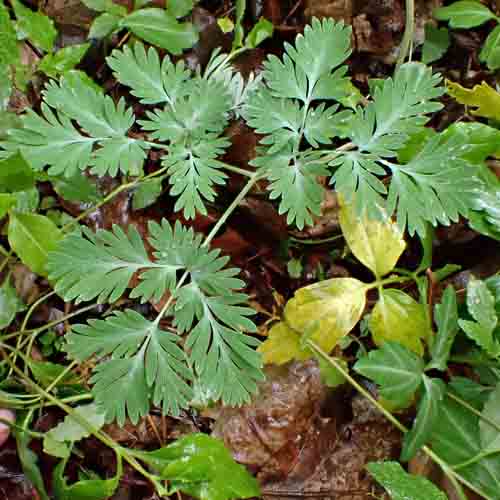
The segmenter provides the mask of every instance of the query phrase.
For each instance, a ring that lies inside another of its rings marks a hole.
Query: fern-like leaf
[[[126,416],[136,420],[148,410],[150,402],[162,406],[165,412],[176,412],[187,404],[190,396],[186,384],[192,378],[187,366],[192,366],[197,383],[211,399],[220,399],[230,404],[240,404],[248,400],[262,376],[260,355],[253,349],[259,342],[242,332],[255,332],[256,328],[250,317],[254,311],[244,305],[249,297],[238,291],[245,285],[238,277],[239,269],[225,267],[229,258],[220,256],[220,250],[210,250],[202,244],[202,237],[178,223],[173,227],[164,219],[161,224],[154,222],[149,223],[149,242],[154,250],[150,258],[138,232],[133,226],[126,233],[117,226],[111,231],[99,231],[95,234],[86,229],[82,235],[74,233],[66,237],[49,257],[49,276],[55,283],[55,289],[67,300],[88,300],[97,297],[99,301],[116,301],[130,285],[134,273],[138,273],[139,283],[131,290],[130,297],[159,300],[168,289],[175,299],[175,305],[167,314],[173,315],[173,324],[181,334],[189,332],[185,346],[190,361],[187,365],[176,344],[177,337],[160,330],[156,322],[152,323],[133,311],[118,313],[109,318],[74,327],[67,339],[67,350],[74,359],[82,360],[94,355],[106,359],[98,365],[91,380],[95,385],[93,390],[97,401],[105,408],[109,419],[117,418],[121,423]],[[183,284],[177,282],[178,273],[185,273]]]
[[[69,177],[74,175],[76,168],[84,169],[90,166],[91,172],[101,176],[108,174],[115,177],[119,172],[126,174],[139,175],[146,155],[146,147],[143,141],[128,137],[127,133],[134,123],[134,119],[131,108],[127,109],[122,98],[116,106],[111,98],[97,91],[83,80],[78,78],[67,79],[63,77],[59,83],[50,82],[44,91],[44,104],[42,104],[42,116],[37,116],[31,110],[23,116],[23,129],[15,129],[10,132],[8,140],[0,146],[9,151],[21,150],[32,164],[34,169],[39,170],[48,164],[51,175],[64,174]],[[73,120],[89,137],[81,134],[73,124]],[[57,116],[50,108],[57,110]]]
[[[115,78],[121,83],[131,88],[131,94],[140,99],[142,104],[152,104],[167,103],[173,107],[177,99],[188,94],[190,74],[185,68],[184,62],[180,61],[174,65],[166,55],[161,62],[157,52],[154,48],[150,47],[147,51],[142,43],[136,42],[132,48],[126,46],[121,50],[114,50],[106,60],[109,67],[113,70]]]
[[[176,335],[159,329],[157,323],[151,322],[133,310],[127,310],[123,312],[116,312],[110,317],[104,320],[90,320],[88,325],[75,325],[67,336],[66,351],[75,359],[83,361],[95,354],[100,358],[111,354],[111,359],[101,362],[91,380],[95,384],[93,390],[96,402],[104,408],[108,421],[116,419],[122,426],[127,415],[135,423],[150,410],[150,392],[154,404],[163,407],[163,413],[178,414],[181,409],[187,406],[192,396],[192,390],[188,383],[193,377],[184,353],[177,344],[179,339]]]

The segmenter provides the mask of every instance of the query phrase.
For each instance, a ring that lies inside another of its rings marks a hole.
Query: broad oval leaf
[[[444,21],[448,21],[451,28],[471,28],[479,26],[489,20],[494,19],[496,16],[485,6],[478,1],[468,0],[460,0],[448,6],[439,8],[434,11],[434,16],[437,20]]]
[[[47,271],[46,266],[49,252],[53,251],[56,247],[58,242],[62,237],[62,234],[58,227],[47,217],[39,214],[28,214],[13,212],[10,215],[8,231],[8,239],[11,247],[24,264],[25,264],[34,272],[43,276],[47,276]]]
[[[198,35],[196,29],[192,23],[179,23],[174,16],[170,15],[166,10],[158,8],[146,8],[134,12],[126,17],[121,21],[120,25],[129,29],[136,35],[146,41],[152,44],[167,50],[173,54],[177,55],[181,54],[183,50],[191,47],[198,41]]]
[[[349,333],[360,319],[365,307],[367,284],[353,278],[336,278],[327,280],[299,289],[295,294],[294,298],[287,303],[285,310],[285,320],[295,330],[302,333],[303,337],[313,341],[326,352],[330,352],[340,339]]]
[[[380,277],[392,271],[406,246],[403,236],[403,232],[396,224],[389,220],[370,220],[364,213],[361,217],[357,212],[354,204],[342,204],[339,214],[339,220],[343,234],[352,252],[356,258],[372,271],[376,277]]]
[[[426,318],[424,306],[415,301],[412,297],[399,290],[393,289],[387,289],[382,292],[379,299],[372,312],[369,323],[369,327],[374,341],[379,346],[388,341],[394,341],[403,345],[419,355],[423,355],[424,349],[422,343],[422,339],[428,339],[431,334],[431,331]]]
[[[371,463],[366,466],[370,473],[387,491],[391,496],[391,500],[447,500],[446,494],[438,489],[434,484],[424,477],[410,474],[405,471],[398,462],[387,462]]]
[[[300,335],[289,327],[285,322],[279,322],[270,329],[267,339],[256,349],[263,355],[263,363],[268,364],[273,363],[279,365],[286,363],[292,360],[304,360],[312,356],[301,345]]]

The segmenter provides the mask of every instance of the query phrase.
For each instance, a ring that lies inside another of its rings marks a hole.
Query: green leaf
[[[48,17],[40,12],[35,12],[22,4],[20,0],[12,0],[11,3],[16,16],[18,33],[22,34],[23,38],[27,38],[40,48],[47,52],[51,52],[53,48],[57,32],[54,26],[54,22]]]
[[[422,340],[427,340],[430,336],[431,332],[426,318],[424,306],[402,291],[395,289],[385,289],[381,292],[379,300],[373,309],[370,316],[369,327],[374,341],[378,346],[382,345],[387,341],[391,341],[398,342],[419,355],[423,355],[423,349]]]
[[[72,175],[68,177],[67,176],[51,177],[49,178],[56,193],[64,199],[69,201],[73,201],[87,203],[96,203],[100,201],[101,197],[96,184],[87,176],[82,172],[78,170]]]
[[[484,5],[478,1],[466,0],[462,0],[453,3],[448,6],[439,8],[434,11],[434,16],[437,20],[449,22],[450,27],[455,28],[473,28],[481,25],[487,21],[492,19],[496,19],[496,16]]]
[[[23,471],[25,475],[33,485],[41,500],[50,500],[45,488],[43,478],[37,463],[38,457],[29,447],[31,439],[30,435],[25,431],[17,430],[15,434],[17,449],[17,455],[21,464]],[[20,423],[23,428],[27,429],[30,422],[32,413],[30,412],[27,416],[23,416],[22,419],[18,419],[18,423]]]
[[[235,5],[235,32],[232,47],[233,45],[233,50],[241,47],[243,43],[244,29],[242,24],[246,8],[246,0],[236,0]]]
[[[177,18],[181,18],[187,16],[192,10],[195,4],[199,0],[170,0],[168,3],[167,9],[170,14]]]
[[[132,206],[133,210],[139,210],[147,207],[151,205],[156,202],[162,191],[162,178],[156,178],[144,182],[140,184],[138,188],[134,192],[132,200]]]
[[[196,498],[203,500],[227,500],[241,498],[260,497],[260,490],[257,480],[248,472],[244,466],[236,463],[229,452],[224,446],[223,442],[212,437],[202,434],[191,434],[175,441],[166,447],[150,452],[140,452],[140,458],[157,470],[161,478],[167,480],[174,491],[181,491]]]
[[[18,197],[20,193],[12,194],[0,193],[0,219],[6,216],[11,208],[16,207]]]
[[[9,279],[6,279],[0,288],[0,330],[8,327],[14,319],[17,313],[25,309],[25,306],[23,302],[18,296],[14,287],[11,286]]]
[[[127,14],[127,9],[123,6],[113,2],[112,0],[81,0],[88,8],[100,12],[106,12],[118,16],[123,16]]]
[[[439,410],[446,391],[445,385],[443,381],[438,379],[432,379],[423,374],[422,379],[424,392],[419,404],[416,418],[410,431],[404,435],[401,457],[401,461],[408,461],[414,457],[417,452],[429,439],[433,431],[436,421],[439,416]]]
[[[67,336],[66,350],[72,358],[82,361],[95,354],[101,357],[112,354],[112,358],[98,365],[91,380],[96,402],[105,411],[107,421],[117,420],[120,425],[124,423],[127,415],[134,424],[149,411],[149,396],[155,405],[162,407],[164,414],[169,413],[176,415],[187,406],[192,394],[191,389],[187,383],[192,377],[183,352],[177,345],[179,339],[176,335],[159,329],[157,324],[149,321],[133,310],[127,310],[123,312],[116,312],[105,320],[89,320],[89,325],[75,325]]]
[[[136,42],[132,48],[126,46],[121,50],[114,50],[106,60],[109,67],[113,70],[115,78],[121,83],[131,88],[131,94],[139,98],[142,104],[152,104],[167,103],[174,107],[177,100],[190,94],[188,80],[190,75],[181,59],[175,66],[167,55],[161,62],[157,51],[151,46],[147,51],[142,43]]]
[[[354,366],[354,370],[362,375],[375,381],[380,387],[380,396],[387,400],[399,408],[404,408],[409,406],[414,398],[414,394],[421,384],[424,367],[422,359],[402,345],[392,342],[385,342],[380,349],[370,351],[368,355],[358,361]]]
[[[488,397],[481,415],[483,417],[479,422],[481,445],[485,451],[500,451],[500,382]],[[496,423],[496,427],[492,425],[488,422]]]
[[[500,24],[492,30],[485,41],[483,46],[479,55],[481,61],[487,63],[489,69],[494,70],[500,68]]]
[[[321,379],[324,384],[331,388],[334,388],[346,383],[346,379],[342,374],[336,367],[329,363],[323,358],[318,356],[317,359],[320,372]],[[340,364],[347,373],[349,370],[347,361],[337,358],[336,360],[338,364]]]
[[[422,50],[422,63],[428,64],[441,58],[447,51],[450,45],[450,40],[449,31],[445,28],[438,28],[428,22],[425,26],[425,39]]]
[[[286,323],[282,321],[274,325],[270,330],[266,339],[257,349],[261,353],[264,364],[271,364],[281,365],[293,360],[305,360],[312,356],[301,344],[301,338],[300,334],[289,327]]]
[[[20,153],[15,153],[4,160],[0,162],[0,191],[14,192],[27,190],[33,188],[35,185],[35,178],[32,170]]]
[[[68,486],[66,479],[63,475],[67,460],[65,459],[56,466],[53,473],[53,485],[55,500],[106,500],[114,494],[118,486],[122,473],[121,455],[117,455],[117,472],[115,477],[106,480],[98,479],[81,480]]]
[[[0,67],[5,67],[18,64],[20,60],[20,55],[17,43],[16,33],[7,8],[3,1],[0,4]]]
[[[453,343],[458,332],[458,313],[456,295],[455,291],[452,285],[448,285],[443,295],[440,303],[435,305],[434,310],[434,316],[438,329],[437,334],[434,338],[430,351],[432,358],[426,369],[437,369],[443,371],[447,371],[447,363]]]
[[[52,54],[52,52],[44,56],[40,62],[37,69],[50,77],[55,78],[78,65],[90,46],[87,42],[86,44],[79,44],[65,47]]]
[[[34,272],[43,276],[47,276],[47,271],[46,266],[49,252],[55,249],[59,241],[62,237],[62,233],[52,221],[45,216],[37,214],[25,214],[16,212],[12,212],[10,216],[8,230],[8,239],[11,247],[24,264],[25,264]]]
[[[198,34],[196,29],[192,23],[179,23],[174,16],[170,14],[166,10],[158,8],[148,8],[135,11],[120,21],[120,26],[130,29],[135,35],[152,44],[167,50],[173,54],[180,55],[182,51],[193,46],[198,41]]]
[[[54,443],[63,443],[67,442],[71,444],[91,435],[88,429],[80,424],[72,415],[68,414],[58,425],[47,432],[44,437],[44,451],[47,451],[46,443],[49,441],[49,445],[54,451]],[[90,424],[94,429],[99,430],[104,425],[105,421],[104,414],[102,414],[95,403],[91,403],[87,405],[82,405],[73,409],[74,413]],[[66,458],[70,454],[63,454],[61,458]],[[55,456],[61,457],[61,454]]]
[[[434,431],[431,441],[433,451],[438,454],[441,459],[445,461],[452,467],[463,463],[480,454],[482,450],[480,441],[478,417],[469,410],[447,397],[441,406],[439,416],[435,424]],[[500,455],[496,454],[479,459],[469,465],[459,467],[460,475],[469,481],[481,492],[481,496],[493,500],[499,500],[500,482]]]
[[[394,223],[388,219],[384,220],[369,220],[364,214],[360,217],[356,212],[355,207],[351,204],[342,203],[339,213],[339,220],[343,235],[350,249],[357,259],[372,271],[378,279],[392,271],[406,246],[401,229]]]
[[[286,305],[284,314],[286,322],[296,331],[301,333],[305,338],[313,341],[328,354],[339,341],[351,331],[360,319],[365,307],[367,284],[352,278],[333,278],[297,290],[294,296]]]
[[[90,28],[88,36],[89,39],[98,39],[103,38],[107,36],[119,28],[122,17],[117,15],[112,14],[105,12],[94,19]]]
[[[257,23],[253,27],[246,37],[245,42],[245,46],[249,48],[249,49],[253,49],[260,45],[265,39],[272,37],[274,29],[274,25],[269,21],[265,18],[261,17]]]
[[[483,280],[479,280],[472,276],[467,285],[467,308],[469,313],[475,321],[464,320],[460,319],[459,324],[462,329],[473,340],[490,355],[495,357],[500,355],[500,342],[493,337],[493,332],[498,323],[498,318],[496,313],[494,297]]]
[[[410,474],[405,471],[398,462],[382,462],[376,463],[372,462],[367,465],[367,468],[370,473],[387,491],[391,496],[392,500],[447,500],[446,494],[437,488],[434,484],[424,477]]]
[[[146,148],[141,140],[129,138],[126,134],[135,122],[131,108],[125,109],[125,100],[121,99],[116,106],[110,96],[105,96],[90,86],[84,79],[71,75],[70,79],[63,76],[59,83],[51,81],[44,92],[44,102],[41,107],[42,117],[29,110],[23,118],[23,128],[10,131],[9,140],[1,145],[6,149],[13,151],[19,149],[34,170],[41,170],[45,165],[49,165],[49,174],[56,175],[63,173],[69,176],[92,165],[91,172],[101,176],[107,174],[114,176],[119,172],[136,176],[141,172]],[[74,119],[88,135],[82,134],[70,121]],[[100,149],[93,149],[97,144]]]

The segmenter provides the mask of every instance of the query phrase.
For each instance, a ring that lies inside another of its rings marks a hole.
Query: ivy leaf
[[[70,176],[48,177],[56,193],[64,199],[70,201],[74,201],[86,203],[97,203],[101,198],[96,183],[94,182],[80,170],[79,170]]]
[[[72,443],[80,440],[91,435],[87,428],[81,426],[78,421],[68,414],[61,423],[44,434],[44,450],[50,454],[62,458],[69,458]],[[105,422],[104,414],[101,413],[95,403],[79,406],[73,410],[79,416],[85,420],[97,430],[101,428]]]
[[[370,316],[369,326],[374,342],[379,346],[383,345],[386,341],[393,341],[398,342],[419,355],[423,355],[424,349],[423,350],[422,340],[427,340],[431,334],[429,326],[426,318],[424,306],[415,301],[412,297],[397,289],[385,289],[381,292],[379,300],[375,306]]]
[[[156,8],[146,8],[135,11],[124,18],[120,21],[120,26],[128,28],[136,35],[146,41],[161,48],[165,49],[175,55],[180,55],[182,51],[193,46],[198,41],[198,34],[196,29],[192,23],[185,22],[180,24],[174,16],[164,9]]]
[[[369,463],[366,468],[370,473],[387,491],[391,496],[392,500],[448,500],[446,494],[437,488],[434,484],[424,477],[407,473],[398,462],[388,462]]]
[[[393,270],[399,258],[405,249],[406,245],[402,230],[394,223],[388,219],[382,220],[369,220],[365,214],[359,216],[353,204],[340,203],[339,220],[343,235],[350,249],[357,259],[372,271],[378,279]]]
[[[441,58],[448,49],[450,45],[450,38],[448,30],[445,28],[438,28],[428,22],[425,26],[425,39],[422,50],[422,63],[428,64]]]
[[[14,10],[16,16],[18,32],[22,34],[23,38],[27,38],[40,48],[47,52],[51,52],[53,48],[57,32],[54,26],[54,22],[48,17],[40,12],[35,12],[25,6],[18,0],[12,0],[11,4]]]
[[[266,339],[257,349],[261,353],[264,364],[271,364],[281,365],[293,360],[306,360],[312,355],[302,347],[300,334],[293,330],[284,322],[279,322],[271,328]]]
[[[404,435],[401,457],[401,461],[408,461],[415,456],[417,452],[429,439],[433,431],[436,421],[439,416],[439,409],[442,401],[445,395],[446,390],[444,382],[438,379],[432,379],[422,374],[423,390],[423,396],[419,403],[417,415],[412,427],[410,431]]]
[[[161,62],[157,51],[151,46],[147,51],[142,43],[136,42],[132,47],[126,46],[121,50],[114,50],[106,60],[107,64],[113,70],[115,78],[121,83],[131,88],[131,94],[139,98],[142,104],[152,104],[167,103],[173,106],[180,97],[186,96],[189,92],[188,80],[190,75],[182,60],[173,64],[168,56],[165,56]]]
[[[368,355],[358,361],[354,366],[354,370],[366,377],[376,382],[380,387],[380,396],[387,400],[399,408],[405,408],[409,406],[414,398],[414,394],[421,384],[424,367],[422,359],[402,345],[392,342],[385,342],[380,349],[370,351]]]
[[[486,451],[491,451],[495,450],[500,451],[500,382],[490,394],[481,414],[483,418],[479,422],[480,435],[482,447]],[[492,425],[488,422],[496,423],[496,427]]]
[[[458,83],[447,81],[446,84],[448,93],[460,103],[468,106],[472,106],[471,114],[487,118],[491,118],[495,120],[500,120],[500,93],[484,82],[475,86],[471,89],[464,88]]]
[[[34,272],[43,276],[47,276],[47,267],[48,253],[55,249],[59,241],[62,237],[62,233],[52,221],[45,216],[37,214],[25,214],[17,212],[11,212],[9,219],[8,234],[9,243],[11,247],[21,260],[25,264]]]
[[[465,29],[477,27],[492,19],[496,19],[496,16],[484,5],[477,1],[469,0],[460,0],[448,6],[436,9],[433,14],[436,19],[442,21],[449,21],[450,27],[455,28],[465,28]]]
[[[451,466],[459,465],[479,455],[482,451],[480,438],[478,416],[449,398],[446,398],[441,406],[438,419],[436,421],[433,434],[430,443],[434,452]],[[481,458],[471,464],[460,467],[460,475],[469,481],[480,491],[481,496],[494,500],[499,500],[500,482],[500,455],[496,454]]]
[[[434,339],[430,351],[432,358],[426,369],[437,369],[445,372],[447,368],[447,363],[455,337],[458,332],[458,310],[455,290],[452,285],[448,285],[443,295],[440,303],[435,305],[434,310],[434,316],[438,329],[437,334]]]
[[[140,458],[157,470],[161,478],[168,481],[173,491],[181,491],[201,500],[228,500],[236,498],[260,497],[260,490],[257,480],[248,472],[244,466],[236,463],[222,441],[206,435],[194,433],[181,438],[166,447],[150,452],[140,452]]]
[[[467,285],[467,308],[474,321],[460,319],[459,324],[462,329],[473,340],[490,355],[494,357],[500,355],[500,343],[493,337],[493,332],[498,323],[498,318],[496,313],[494,296],[490,291],[484,281],[471,277]]]
[[[61,49],[54,53],[50,53],[45,55],[40,62],[37,69],[50,77],[55,78],[78,65],[91,45],[87,43],[85,44],[80,44],[68,46]]]
[[[82,0],[82,4],[83,3],[90,9],[94,10],[98,12],[105,12],[119,16],[123,16],[127,14],[127,9],[123,6],[113,2],[113,0]]]
[[[329,353],[337,343],[353,329],[360,319],[365,307],[367,287],[365,283],[352,278],[335,278],[327,280],[299,289],[291,300],[286,305],[284,314],[286,322],[295,330],[302,333],[305,338],[314,341],[322,350]]]
[[[15,289],[11,285],[9,279],[6,279],[0,288],[0,329],[6,328],[11,324],[17,313],[25,309],[25,306],[23,302],[18,296]]]

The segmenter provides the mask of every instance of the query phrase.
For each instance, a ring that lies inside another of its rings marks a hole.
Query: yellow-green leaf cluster
[[[457,100],[461,104],[475,108],[471,110],[471,114],[500,121],[500,93],[485,82],[475,86],[471,89],[466,88],[457,83],[447,81],[446,83],[448,94]]]

